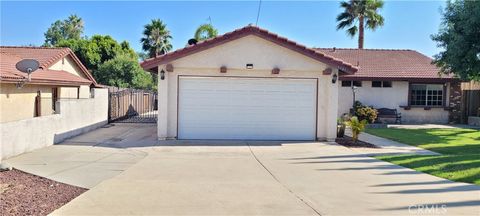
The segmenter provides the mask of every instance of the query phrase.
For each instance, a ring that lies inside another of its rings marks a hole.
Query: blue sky
[[[99,2],[88,1],[78,2],[19,2],[1,1],[1,24],[0,45],[25,45],[32,44],[39,45],[43,44],[44,38],[43,34],[55,20],[65,18],[72,14],[76,14],[83,18],[85,27],[85,35],[90,36],[94,34],[108,34],[119,41],[127,40],[135,50],[140,51],[141,47],[139,40],[142,36],[143,25],[147,24],[151,19],[160,18],[166,23],[173,37],[173,43],[174,49],[184,47],[188,39],[192,37],[197,26],[207,22],[209,16],[215,26],[222,34],[255,22],[257,11],[258,1],[229,2],[225,1],[203,2],[196,1],[186,2],[132,2],[128,1],[116,2],[109,1]],[[279,2],[269,1],[263,1],[259,22],[259,26],[298,42],[311,47],[356,47],[357,40],[346,35],[344,31],[336,31],[335,16],[341,12],[338,1]],[[381,13],[385,18],[385,26],[374,32],[366,31],[365,48],[415,49],[429,56],[436,54],[439,50],[434,42],[430,40],[430,35],[437,32],[441,21],[440,8],[446,6],[444,1],[386,1]]]

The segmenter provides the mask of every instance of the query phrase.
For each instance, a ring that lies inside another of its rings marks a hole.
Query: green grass
[[[376,158],[437,176],[455,181],[471,183],[480,185],[480,131],[473,129],[403,129],[381,128],[379,129],[367,129],[365,132],[378,136],[415,146],[442,154],[439,156],[411,155],[377,156]]]

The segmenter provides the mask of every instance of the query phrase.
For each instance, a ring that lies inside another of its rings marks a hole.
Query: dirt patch
[[[336,138],[336,143],[343,146],[351,148],[381,148],[377,146],[370,143],[364,142],[359,140],[355,142],[351,137],[346,136],[342,138]]]
[[[68,185],[13,169],[14,170],[0,172],[0,209],[1,215],[46,215],[67,203],[87,190],[83,188]]]

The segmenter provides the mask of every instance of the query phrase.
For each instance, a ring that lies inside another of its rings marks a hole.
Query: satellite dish
[[[196,45],[198,41],[195,39],[193,38],[188,40],[188,45]]]
[[[30,81],[30,74],[35,71],[39,68],[39,63],[37,60],[31,59],[24,59],[16,63],[16,69],[20,71],[28,74],[28,81]]]

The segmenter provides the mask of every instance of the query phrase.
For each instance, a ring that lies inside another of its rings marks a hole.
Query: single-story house
[[[355,99],[366,105],[378,108],[387,108],[396,109],[401,113],[403,123],[441,123],[458,122],[461,117],[461,97],[461,82],[451,76],[439,76],[439,69],[432,63],[432,59],[416,51],[412,50],[368,49],[317,48],[315,50],[343,60],[356,66],[358,71],[352,74],[340,74],[339,93],[340,97],[338,114],[348,113],[353,104],[353,95],[352,86],[356,87]]]
[[[459,85],[456,79],[449,77],[439,77],[437,68],[430,64],[431,59],[415,51],[405,50],[318,49],[306,47],[288,39],[254,26],[249,26],[200,42],[161,56],[145,60],[141,64],[144,69],[158,73],[158,139],[241,139],[264,140],[333,140],[336,136],[336,127],[337,117],[348,111],[353,104],[351,85],[358,86],[356,99],[367,105],[397,109],[404,115],[404,122],[438,122],[447,123],[454,114],[452,104],[456,104],[455,91]]]
[[[24,47],[0,46],[0,161],[4,159],[61,142],[66,139],[97,128],[108,123],[108,90],[100,87],[90,73],[70,49],[66,48]],[[39,62],[39,69],[32,73],[29,81],[27,75],[17,69],[16,64],[25,59],[33,59]]]
[[[69,48],[24,47],[4,46],[0,46],[0,53],[0,123],[8,122],[54,114],[56,109],[55,102],[59,99],[75,99],[90,98],[90,88],[97,84],[94,78],[75,55]],[[23,59],[33,59],[38,61],[40,65],[39,69],[31,74],[31,82],[25,82],[27,78],[26,74],[17,70],[16,63]],[[23,81],[25,86],[21,86]]]

